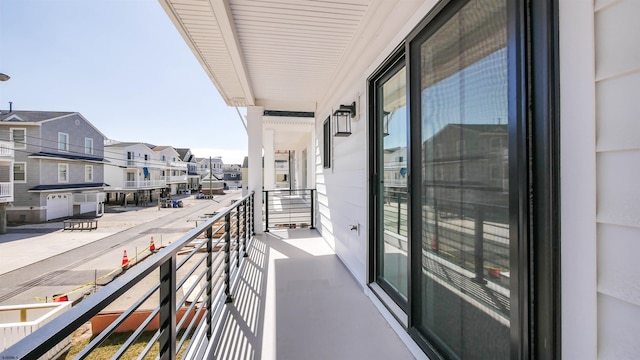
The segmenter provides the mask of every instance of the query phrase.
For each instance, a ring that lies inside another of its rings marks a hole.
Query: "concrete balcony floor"
[[[332,250],[315,230],[300,229],[296,230],[277,230],[257,236],[250,250],[250,256],[244,264],[238,281],[233,289],[234,302],[226,305],[221,318],[223,323],[217,335],[218,341],[209,358],[216,359],[415,359],[407,348]]]

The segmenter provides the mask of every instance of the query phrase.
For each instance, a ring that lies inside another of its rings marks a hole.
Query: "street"
[[[196,200],[192,195],[181,199],[184,204],[184,208],[132,207],[118,213],[108,213],[99,219],[98,230],[88,231],[63,231],[61,223],[30,225],[13,228],[0,240],[0,305],[25,304],[52,301],[53,295],[66,294],[71,302],[94,290],[93,281],[97,279],[98,289],[120,273],[125,249],[132,264],[151,254],[149,248],[152,238],[156,249],[171,243],[196,226],[195,220],[229,205],[231,201],[241,198],[241,191],[229,191],[224,195],[216,196],[215,201],[207,200]]]

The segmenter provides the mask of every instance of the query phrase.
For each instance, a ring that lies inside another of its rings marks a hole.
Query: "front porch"
[[[221,317],[222,324],[217,335],[218,341],[209,357],[216,359],[414,359],[411,353],[381,314],[335,253],[314,229],[274,230],[268,234],[257,235],[249,251],[249,257],[242,267],[234,293],[234,302],[226,306]]]

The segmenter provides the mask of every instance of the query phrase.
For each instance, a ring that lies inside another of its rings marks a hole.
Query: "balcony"
[[[0,141],[0,159],[13,159],[14,157],[14,152],[13,143],[11,142],[4,141]]]
[[[13,183],[9,182],[0,182],[0,203],[13,202]]]
[[[160,188],[165,187],[167,182],[164,180],[128,180],[124,182],[124,189],[147,189]]]
[[[166,183],[183,183],[187,181],[187,175],[185,174],[181,175],[171,176],[166,176]]]
[[[90,357],[93,349],[147,304],[153,305],[118,352],[145,359],[156,343],[160,358],[175,359],[180,352],[182,359],[304,359],[309,357],[324,359],[412,359],[411,353],[380,313],[369,297],[370,292],[362,289],[322,237],[312,229],[277,230],[261,235],[253,235],[254,199],[251,193],[148,259],[129,270],[113,282],[23,340],[3,352],[0,356],[18,358],[37,358],[123,295],[128,296],[131,306],[101,332],[78,354],[78,358]],[[156,330],[139,354],[130,354],[129,346],[156,320]]]

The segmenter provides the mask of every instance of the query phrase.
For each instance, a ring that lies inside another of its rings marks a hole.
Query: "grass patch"
[[[113,333],[96,349],[88,356],[88,359],[110,359],[122,346],[133,332],[125,332],[121,333]],[[81,328],[76,331],[73,336],[72,346],[67,354],[62,359],[73,359],[81,350],[87,346],[94,337],[92,336],[86,336],[86,329]],[[130,347],[126,351],[120,359],[137,359],[138,355],[142,352],[156,331],[148,331],[142,333]],[[159,344],[156,342],[145,357],[145,359],[155,359],[159,354]],[[183,354],[188,346],[191,336],[188,336],[180,351],[178,352],[177,359],[182,359]],[[177,346],[185,331],[180,331],[177,336],[176,345]]]

